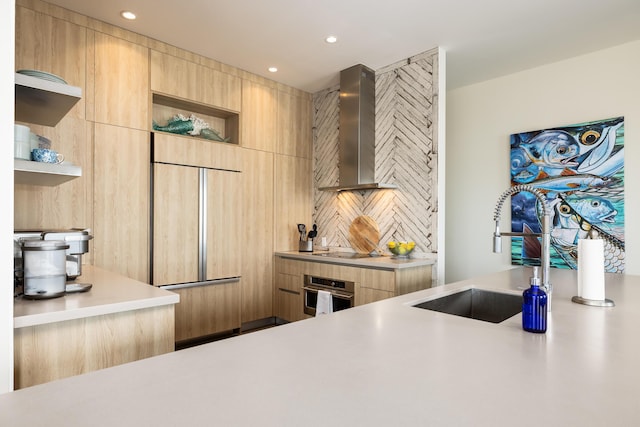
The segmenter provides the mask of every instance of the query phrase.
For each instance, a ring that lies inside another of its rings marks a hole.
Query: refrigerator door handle
[[[213,285],[219,285],[237,282],[239,282],[241,277],[237,276],[238,277],[234,277],[219,279],[203,281],[175,284],[160,286],[159,288],[167,290],[183,289]]]

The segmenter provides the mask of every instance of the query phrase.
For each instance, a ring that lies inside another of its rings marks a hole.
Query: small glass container
[[[63,241],[51,240],[24,240],[22,244],[24,276],[24,294],[25,298],[37,299],[52,298],[64,296],[66,287],[66,250],[70,246]]]

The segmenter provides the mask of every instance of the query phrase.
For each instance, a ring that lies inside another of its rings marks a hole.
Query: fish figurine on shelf
[[[231,138],[223,138],[216,129],[211,129],[209,124],[192,114],[188,117],[181,114],[178,114],[168,121],[166,126],[160,126],[153,120],[153,128],[154,130],[184,135],[198,136],[206,139],[223,142],[229,142]]]

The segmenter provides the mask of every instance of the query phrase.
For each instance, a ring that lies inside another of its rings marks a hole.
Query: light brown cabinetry
[[[149,133],[143,131],[102,124],[95,124],[94,166],[95,170],[94,221],[92,251],[94,265],[146,283],[150,281],[149,261],[150,191]]]
[[[298,320],[309,317],[303,313],[303,295],[302,290],[304,275],[308,275],[337,280],[354,282],[355,286],[354,294],[354,305],[357,306],[431,287],[432,279],[432,265],[425,265],[406,268],[388,269],[379,269],[300,260],[276,256],[276,281],[274,288],[277,303],[276,310],[276,316],[288,321]],[[294,297],[285,294],[300,293],[299,299],[295,302]]]
[[[219,108],[238,112],[241,108],[241,79],[237,77],[177,57],[151,50],[151,92],[162,94]]]
[[[276,155],[275,162],[275,220],[274,245],[276,251],[298,250],[299,233],[295,224],[304,223],[309,227],[312,220],[313,203],[312,198],[313,193],[312,186],[312,160],[303,158],[281,155]]]
[[[69,85],[80,87],[83,93],[86,93],[86,71],[87,29],[70,21],[61,19],[20,6],[16,5],[15,70],[26,69],[37,70],[52,73],[63,78]],[[65,117],[85,119],[85,105],[87,101],[83,97]],[[54,147],[56,150],[61,147]]]
[[[231,282],[176,289],[171,289],[180,295],[180,303],[175,306],[175,341],[179,342],[240,328],[240,281],[236,280]]]
[[[276,148],[277,108],[277,100],[278,102],[277,90],[245,79],[242,85],[242,147],[265,151],[275,152]]]
[[[275,316],[280,319],[291,322],[301,320],[310,317],[303,312],[303,299],[304,297],[302,288],[303,280],[302,275],[287,274],[278,272],[276,276],[275,303]]]
[[[162,164],[156,163],[153,168],[154,190],[153,247],[153,284],[157,286],[198,281],[199,265],[198,243],[199,239],[199,172],[197,168],[168,164]]]
[[[274,206],[273,202],[274,172],[273,154],[256,150],[242,149],[243,155],[243,189],[242,193],[243,203],[243,224],[241,237],[242,243],[242,324],[249,322],[273,317],[273,230]]]
[[[278,113],[277,141],[276,152],[279,154],[301,157],[308,159],[312,159],[312,115],[311,102],[308,97],[279,90],[278,93]]]
[[[221,147],[239,149],[208,141],[199,141],[192,138],[154,134],[153,195],[153,284],[157,286],[170,285],[167,289],[181,294],[181,302],[175,306],[176,320],[176,340],[181,341],[212,334],[240,327],[240,284],[242,253],[242,195],[242,173],[233,170],[235,156],[230,156],[231,161],[225,170],[212,167],[224,167],[220,156],[214,154]],[[190,155],[198,155],[197,164],[189,164]],[[203,144],[193,153],[189,147],[193,144]],[[170,161],[177,164],[160,163]]]
[[[174,351],[173,305],[157,307],[96,316],[14,329],[14,384],[16,389],[22,388],[117,365]]]
[[[93,103],[87,104],[94,107],[87,109],[87,119],[102,123],[110,124],[134,129],[149,130],[150,126],[149,111],[149,56],[147,48],[100,32],[92,33],[94,40],[94,47],[93,52],[95,56],[93,79]]]

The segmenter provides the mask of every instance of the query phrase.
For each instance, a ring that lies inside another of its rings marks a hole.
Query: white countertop
[[[21,297],[14,299],[14,328],[20,328],[88,317],[154,307],[164,305],[179,303],[179,295],[90,265],[83,265],[82,275],[73,282],[82,283],[91,283],[92,287],[88,292],[69,293],[62,297],[49,299],[32,300]]]
[[[390,270],[418,267],[420,266],[433,265],[437,262],[437,254],[425,254],[422,258],[414,257],[402,259],[386,255],[382,256],[374,256],[358,258],[341,258],[330,256],[333,251],[319,251],[309,252],[290,251],[286,252],[276,252],[275,255],[281,257],[313,262],[327,263],[366,268]]]
[[[575,271],[551,269],[554,297],[546,335],[523,332],[519,314],[499,325],[415,308],[409,305],[471,285],[491,289],[509,289],[518,294],[527,283],[530,269],[519,268],[481,278],[425,290],[334,313],[33,387],[0,396],[0,425],[131,426],[147,425],[240,426],[585,426],[640,425],[640,370],[637,365],[640,360],[640,276],[607,275],[607,297],[617,304],[612,308],[596,308],[572,303],[570,299],[576,292]]]

